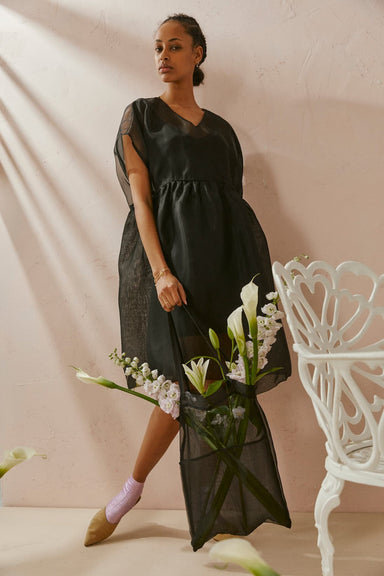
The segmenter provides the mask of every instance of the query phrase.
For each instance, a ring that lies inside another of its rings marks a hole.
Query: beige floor
[[[207,555],[212,543],[208,543],[195,554],[190,547],[187,521],[184,511],[162,511],[134,510],[123,519],[114,534],[105,542],[87,549],[82,544],[86,527],[95,510],[84,509],[12,508],[0,508],[0,576],[121,576],[212,576],[246,574],[241,568],[231,565],[225,570],[218,570],[210,561]],[[334,514],[330,521],[336,549],[335,576],[384,576],[384,514]],[[311,514],[293,514],[293,526],[291,530],[269,524],[263,525],[248,538],[257,548],[268,562],[283,576],[321,576],[319,552],[316,547],[316,535]]]

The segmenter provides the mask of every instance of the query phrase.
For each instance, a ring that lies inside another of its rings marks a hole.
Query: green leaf
[[[283,369],[282,367],[275,367],[265,372],[259,373],[254,381],[254,383],[258,382],[260,379],[266,375],[279,371]]]
[[[222,379],[210,383],[207,388],[207,389],[203,395],[204,397],[208,397],[215,393],[222,385],[222,384],[226,381]]]

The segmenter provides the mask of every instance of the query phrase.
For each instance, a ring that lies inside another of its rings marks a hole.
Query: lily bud
[[[216,349],[214,350],[219,350],[220,348],[220,344],[218,336],[216,332],[211,328],[209,330],[209,336],[212,346]]]

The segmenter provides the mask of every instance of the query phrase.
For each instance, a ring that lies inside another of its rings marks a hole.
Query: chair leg
[[[328,519],[330,514],[340,503],[340,495],[344,486],[344,480],[335,477],[328,472],[323,482],[317,497],[315,508],[315,524],[318,531],[318,539],[317,543],[321,554],[322,568],[322,572],[323,576],[333,576],[333,563],[334,549],[328,528]]]

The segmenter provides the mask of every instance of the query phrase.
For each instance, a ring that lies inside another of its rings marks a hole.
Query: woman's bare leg
[[[84,544],[90,546],[108,538],[114,531],[119,521],[140,499],[146,477],[164,454],[179,430],[179,423],[156,406],[152,413],[141,445],[132,476],[127,480],[122,489],[107,505],[104,509],[98,511],[92,519],[87,531]]]
[[[171,415],[167,414],[156,405],[152,413],[138,454],[132,475],[137,482],[144,482],[148,475],[164,454],[179,431],[179,422],[173,419]]]

